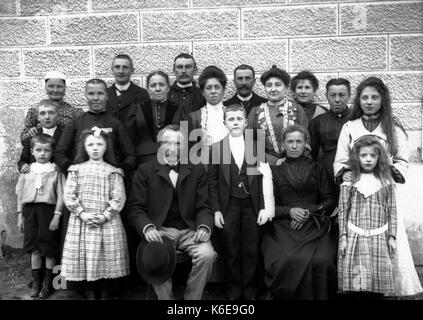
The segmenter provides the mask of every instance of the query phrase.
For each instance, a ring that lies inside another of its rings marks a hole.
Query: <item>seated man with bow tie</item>
[[[167,126],[159,132],[158,137],[160,144],[156,159],[140,165],[134,177],[128,204],[128,221],[138,234],[149,242],[162,242],[162,236],[170,239],[178,250],[184,251],[192,257],[192,268],[188,278],[186,289],[184,295],[184,300],[198,300],[202,298],[204,288],[211,275],[216,254],[210,242],[210,237],[213,226],[213,219],[208,200],[208,186],[205,168],[202,164],[195,165],[181,161],[181,156],[187,149],[187,143],[178,125],[172,125]],[[164,283],[152,285],[159,300],[166,300],[173,299],[172,280],[168,279]]]

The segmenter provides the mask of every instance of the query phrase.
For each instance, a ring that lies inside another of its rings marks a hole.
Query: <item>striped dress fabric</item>
[[[65,240],[63,252],[61,274],[69,281],[80,281],[84,280],[93,281],[101,279],[119,278],[129,274],[129,258],[125,231],[119,214],[123,207],[126,199],[122,171],[104,162],[90,161],[69,167],[68,176],[64,190],[64,202],[71,213]],[[80,219],[79,214],[84,211],[96,215],[104,214],[108,220],[100,227],[89,226]]]
[[[338,288],[342,291],[360,291],[380,293],[392,296],[395,292],[392,257],[389,253],[388,242],[389,235],[396,236],[397,228],[397,219],[395,195],[393,185],[389,184],[376,190],[373,194],[364,196],[354,185],[344,183],[341,187],[341,191],[339,203],[339,221],[340,235],[347,234],[347,244],[345,256],[338,255]],[[356,226],[365,230],[377,229],[388,223],[388,230],[377,235],[371,236],[359,235],[347,227],[348,221]],[[376,177],[372,175],[375,181]]]

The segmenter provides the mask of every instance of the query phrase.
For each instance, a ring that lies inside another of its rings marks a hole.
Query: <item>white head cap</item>
[[[64,81],[66,81],[66,77],[65,76],[62,72],[58,71],[54,70],[56,71],[49,71],[45,74],[44,79],[44,80],[53,79],[60,79]]]

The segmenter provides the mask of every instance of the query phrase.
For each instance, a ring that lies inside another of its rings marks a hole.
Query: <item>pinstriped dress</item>
[[[69,167],[69,172],[64,191],[64,201],[71,213],[65,240],[63,251],[61,274],[69,281],[80,281],[84,280],[93,281],[101,279],[118,278],[129,274],[129,261],[126,236],[124,228],[119,214],[123,207],[126,199],[121,169],[118,169],[103,161],[89,161]],[[104,214],[108,220],[100,227],[94,227],[88,226],[79,218],[79,214],[84,211],[95,215]]]
[[[397,227],[397,219],[395,195],[393,185],[382,186],[378,178],[371,174],[361,174],[359,181],[352,185],[347,183],[342,184],[339,205],[339,219],[340,235],[347,234],[347,245],[345,256],[338,255],[338,289],[344,291],[362,291],[380,293],[388,295],[393,295],[395,291],[392,256],[389,255],[388,242],[389,234],[396,237]],[[365,230],[377,229],[388,223],[388,230],[377,235],[370,236],[360,235],[348,228],[347,222]]]

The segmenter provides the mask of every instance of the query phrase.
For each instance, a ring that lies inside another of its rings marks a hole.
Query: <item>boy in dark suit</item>
[[[211,206],[214,213],[214,224],[220,231],[221,240],[224,246],[223,253],[225,262],[226,294],[229,299],[255,299],[257,295],[257,268],[259,260],[261,232],[258,223],[261,222],[265,207],[262,186],[262,177],[257,170],[258,161],[256,157],[257,149],[253,142],[252,135],[244,137],[244,131],[247,125],[247,119],[245,109],[240,105],[229,105],[224,112],[224,122],[230,134],[212,146],[212,162],[209,167],[209,190]]]

